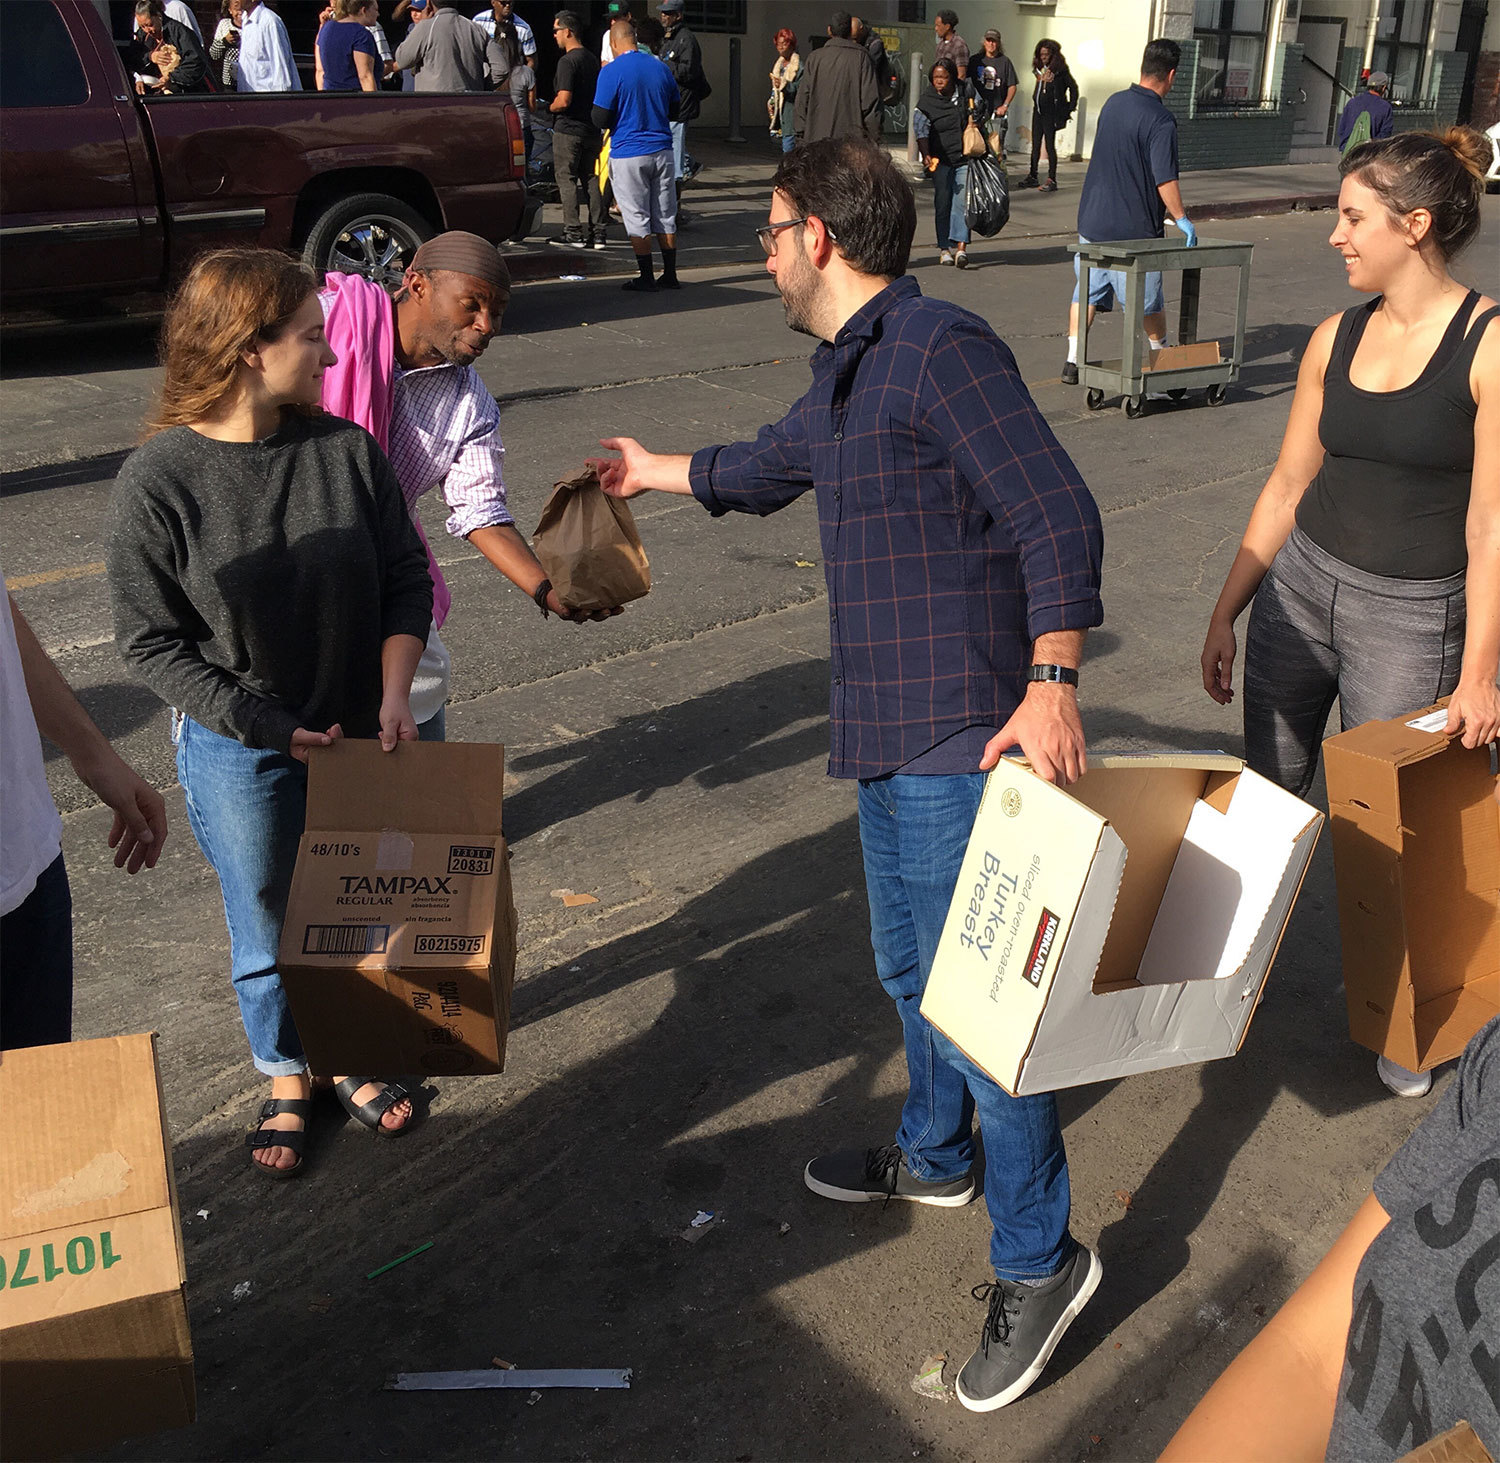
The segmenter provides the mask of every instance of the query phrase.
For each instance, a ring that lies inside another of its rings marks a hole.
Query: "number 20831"
[[[121,1262],[122,1257],[114,1251],[111,1233],[106,1231],[97,1235],[78,1235],[65,1242],[46,1243],[38,1247],[22,1247],[16,1252],[0,1254],[0,1288],[14,1289],[42,1283],[49,1283],[65,1276],[83,1276],[97,1269],[106,1271]]]

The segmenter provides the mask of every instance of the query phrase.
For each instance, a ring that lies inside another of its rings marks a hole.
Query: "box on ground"
[[[1347,1007],[1352,1039],[1417,1072],[1460,1056],[1471,1037],[1500,1010],[1500,820],[1493,798],[1495,782],[1489,748],[1466,749],[1443,732],[1447,703],[1391,721],[1369,722],[1326,740],[1323,747],[1331,817]]]
[[[0,1150],[0,1457],[54,1457],[79,1450],[94,1453],[125,1437],[188,1424],[194,1419],[193,1362],[184,1289],[186,1272],[153,1035],[138,1035],[8,1051],[0,1057],[0,1108],[6,1131]]]
[[[310,755],[306,830],[301,841],[281,940],[280,967],[297,1028],[313,1070],[323,1073],[478,1075],[502,1071],[515,962],[516,925],[506,847],[501,831],[503,747],[484,744],[404,742],[388,754],[374,740],[344,740]]]
[[[921,1007],[923,1015],[1011,1094],[1024,1095],[1231,1055],[1243,1042],[1323,822],[1319,812],[1221,753],[1090,756],[1088,774],[1066,792],[1007,758],[990,774]]]

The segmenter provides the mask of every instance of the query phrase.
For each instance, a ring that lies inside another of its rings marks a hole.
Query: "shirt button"
[[[841,687],[843,683],[842,677],[835,677],[833,684]]]
[[[843,434],[840,430],[833,433],[833,439],[836,441],[843,441]]]
[[[841,490],[835,490],[833,494],[835,501],[841,501]]]

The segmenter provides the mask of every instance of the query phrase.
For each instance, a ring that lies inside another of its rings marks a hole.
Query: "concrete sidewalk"
[[[703,171],[682,195],[691,219],[679,233],[679,263],[683,269],[760,262],[753,231],[764,219],[769,201],[771,179],[781,155],[762,138],[734,146],[718,138],[691,139]],[[1316,163],[1183,173],[1180,186],[1191,217],[1198,221],[1224,220],[1335,206],[1339,178],[1328,165]],[[539,281],[574,275],[629,274],[634,266],[619,222],[610,220],[610,247],[602,253],[553,248],[544,241],[561,231],[560,207],[549,203],[538,216],[531,238],[510,250],[509,263],[518,280]],[[1056,194],[1014,188],[1026,170],[1027,158],[1015,153],[1007,159],[1013,189],[1011,221],[989,248],[1005,249],[1017,241],[1075,237],[1078,196],[1088,163],[1062,161]],[[931,184],[914,169],[918,200],[918,251],[930,234]]]

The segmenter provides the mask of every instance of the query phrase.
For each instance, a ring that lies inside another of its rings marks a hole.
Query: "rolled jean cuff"
[[[306,1058],[276,1062],[262,1060],[252,1054],[252,1061],[257,1070],[265,1075],[273,1078],[300,1075],[310,1071]]]
[[[1053,1278],[1069,1265],[1081,1246],[1068,1235],[1068,1248],[1055,1268],[1043,1273],[1028,1271],[1024,1272],[1007,1267],[996,1267],[996,1275],[997,1279],[1018,1283],[1046,1281]]]

